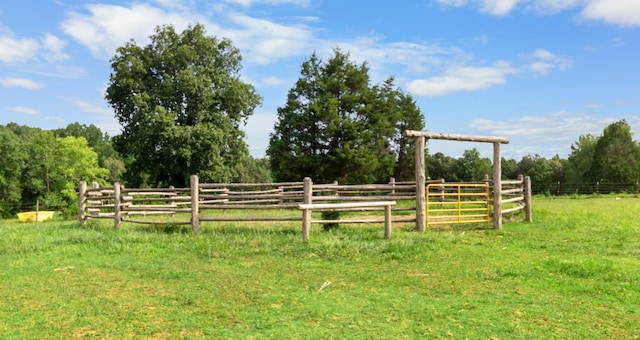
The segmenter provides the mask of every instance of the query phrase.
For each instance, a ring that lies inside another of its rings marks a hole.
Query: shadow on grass
[[[439,225],[431,226],[427,227],[426,232],[431,231],[439,232],[448,231],[446,232],[453,231],[491,231],[495,230],[492,225],[488,224],[446,224],[448,225],[442,224],[444,225]]]
[[[228,224],[212,226],[213,225],[201,225],[198,231],[194,233],[191,226],[189,225],[167,223],[165,224],[140,224],[133,226],[122,227],[125,228],[134,228],[137,230],[144,232],[171,234],[195,234],[208,235],[222,234],[231,235],[255,235],[259,234],[280,235],[293,235],[300,234],[300,230],[275,226],[262,226],[258,228],[249,226],[235,225]]]

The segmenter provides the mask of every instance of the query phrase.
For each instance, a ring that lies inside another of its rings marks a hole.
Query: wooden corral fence
[[[529,176],[519,175],[516,180],[502,180],[501,183],[502,188],[501,193],[501,204],[504,208],[500,211],[503,215],[518,211],[525,211],[525,220],[528,222],[532,222],[532,209],[531,198],[532,194],[531,187],[531,181]],[[511,208],[510,205],[514,205]]]
[[[303,221],[303,213],[298,217],[291,217],[247,216],[212,214],[204,214],[208,210],[246,210],[291,209],[299,210],[301,204],[370,202],[386,200],[399,201],[415,201],[415,184],[398,182],[393,179],[387,184],[354,185],[324,184],[315,184],[308,178],[301,182],[271,183],[199,183],[198,176],[191,176],[190,188],[129,189],[117,183],[108,187],[100,187],[95,183],[89,188],[86,182],[80,183],[79,196],[79,218],[81,223],[96,218],[113,219],[115,228],[119,228],[122,222],[146,224],[166,224],[166,221],[156,221],[140,218],[141,215],[186,213],[190,216],[189,220],[171,220],[171,224],[191,225],[194,232],[198,230],[201,221]],[[360,223],[385,222],[384,216],[377,219],[352,219],[337,221],[341,223]],[[415,222],[415,216],[394,216],[392,222]],[[416,207],[412,205],[398,207],[393,207],[394,211],[413,211]],[[364,210],[346,208],[348,210]]]
[[[191,225],[194,232],[198,231],[200,222],[207,221],[298,221],[305,222],[308,237],[308,223],[327,223],[331,222],[346,223],[385,223],[385,235],[390,234],[388,223],[395,222],[416,222],[415,182],[396,182],[392,179],[386,184],[351,185],[329,184],[315,184],[308,178],[301,182],[269,183],[199,183],[198,176],[191,176],[190,188],[156,188],[152,189],[126,188],[116,182],[113,186],[101,187],[95,183],[89,188],[86,182],[81,182],[79,190],[79,219],[81,224],[90,219],[114,219],[114,228],[119,229],[122,222],[146,224],[162,224]],[[527,211],[527,220],[531,220],[530,183],[528,179],[520,176],[518,180],[502,181],[502,204],[516,204],[514,208],[502,209],[503,214],[523,209]],[[335,221],[323,221],[306,216],[312,212],[321,211],[331,205],[331,210],[350,211],[363,211],[365,207],[381,207],[380,202],[397,214],[390,216],[386,215],[375,218],[359,219],[354,218]],[[303,209],[301,216],[284,216],[276,217],[251,215],[245,216],[203,213],[207,210],[280,210],[285,209],[296,210]],[[139,217],[157,214],[171,215],[185,213],[177,216],[189,216],[189,219],[165,221],[145,219]],[[425,184],[445,183],[441,180],[433,181],[429,180]],[[405,204],[394,204],[405,200]],[[303,238],[306,231],[303,224]]]

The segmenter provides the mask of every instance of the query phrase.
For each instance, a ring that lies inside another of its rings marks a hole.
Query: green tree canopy
[[[111,60],[112,72],[107,90],[106,97],[122,127],[122,134],[114,137],[114,146],[128,162],[127,175],[129,185],[182,186],[187,185],[191,174],[199,175],[203,181],[229,181],[236,175],[234,169],[249,154],[241,127],[261,102],[261,98],[252,86],[240,80],[241,56],[239,51],[230,40],[206,36],[203,25],[195,25],[178,34],[172,26],[158,27],[147,46],[141,47],[132,41],[117,49],[117,53]]]
[[[603,181],[618,183],[632,184],[638,181],[640,177],[640,146],[633,140],[630,125],[624,120],[622,120],[611,124],[605,128],[602,137],[598,139],[594,149],[594,156],[588,176],[592,181]]]
[[[87,125],[76,122],[69,124],[64,128],[60,128],[53,131],[55,136],[60,137],[83,137],[87,142],[88,146],[92,148],[98,155],[98,159],[101,166],[102,166],[104,161],[109,158],[117,158],[118,156],[111,143],[111,139],[108,134],[101,131],[98,127],[93,124]]]
[[[267,155],[269,156],[274,177],[278,181],[300,180],[307,175],[318,182],[329,182],[337,180],[343,183],[369,183],[386,180],[393,175],[397,165],[413,168],[409,142],[400,135],[406,128],[421,130],[424,126],[424,119],[411,97],[396,89],[391,77],[381,85],[371,86],[366,63],[358,65],[350,61],[348,54],[336,49],[328,62],[321,61],[315,53],[302,64],[300,77],[293,88],[289,91],[286,104],[278,109],[278,120],[271,135]]]
[[[514,158],[506,159],[503,156],[501,159],[501,166],[502,178],[507,179],[516,179],[519,174],[517,173],[518,167],[518,163]]]
[[[456,176],[459,180],[464,182],[469,181],[479,181],[483,180],[484,176],[492,174],[492,167],[491,160],[487,158],[480,158],[480,152],[475,148],[464,151],[462,157],[458,159],[455,165],[455,170]]]
[[[589,171],[593,162],[596,144],[597,144],[599,138],[591,134],[587,134],[585,135],[581,135],[577,141],[571,145],[571,152],[568,158],[567,166],[565,172],[566,180],[573,183],[581,184],[587,180],[586,175]]]
[[[457,165],[457,160],[450,156],[444,155],[441,151],[434,154],[427,156],[426,165],[428,174],[431,179],[435,180],[439,179],[443,179],[448,182],[455,182],[460,181],[455,170]]]
[[[25,147],[19,138],[8,128],[0,126],[0,163],[0,217],[7,217],[12,213],[18,210],[22,198],[21,181],[27,158]]]
[[[111,138],[107,133],[103,133],[100,129],[93,124],[87,125],[76,122],[68,125],[64,128],[54,130],[54,134],[59,137],[81,137],[85,138],[89,146],[97,153],[99,166],[109,170],[109,183],[122,182],[125,169],[125,164],[118,152],[114,149]]]
[[[2,155],[0,159],[0,215],[5,216],[26,209],[32,209],[38,201],[42,206],[61,211],[66,213],[77,208],[77,195],[76,190],[80,181],[96,181],[104,186],[109,172],[98,165],[98,157],[95,151],[89,147],[85,137],[56,137],[52,131],[43,130],[10,123],[5,127],[0,126],[0,151]]]

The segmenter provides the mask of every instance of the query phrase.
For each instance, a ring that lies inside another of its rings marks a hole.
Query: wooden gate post
[[[426,194],[425,155],[425,136],[416,136],[415,166],[416,176],[416,224],[415,231],[424,231],[426,228]]]
[[[501,188],[502,190],[501,175],[501,161],[500,146],[500,142],[493,142],[493,191],[494,189],[493,198],[493,225],[495,229],[502,229],[502,202],[501,204],[502,197]]]
[[[87,185],[86,181],[82,181],[80,182],[79,193],[79,223],[82,224],[86,221],[86,212],[87,204],[86,195]]]
[[[193,232],[198,232],[200,220],[199,217],[199,180],[197,175],[191,175],[190,180],[191,207],[191,223]]]
[[[307,241],[309,237],[311,222],[311,209],[303,209],[302,226],[302,240]],[[310,177],[305,177],[303,180],[303,204],[311,204],[313,195],[313,183]]]

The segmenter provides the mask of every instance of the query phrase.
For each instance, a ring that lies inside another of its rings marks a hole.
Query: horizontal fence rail
[[[190,188],[127,188],[117,183],[108,187],[101,187],[94,183],[88,188],[86,182],[81,182],[79,192],[79,217],[81,224],[90,219],[113,219],[115,228],[119,228],[122,222],[146,224],[162,224],[191,225],[194,232],[198,230],[201,221],[302,221],[304,216],[279,216],[271,214],[253,214],[245,217],[240,214],[224,214],[228,210],[264,211],[269,210],[298,210],[301,204],[315,204],[356,203],[385,201],[404,202],[391,207],[396,214],[390,218],[392,222],[415,222],[416,198],[416,182],[396,182],[393,178],[386,184],[342,185],[337,183],[315,184],[310,180],[305,182],[265,183],[199,183],[197,176],[192,176]],[[475,183],[446,183],[442,180],[426,181],[429,188],[450,188],[464,184],[470,188],[478,188],[479,196],[475,197],[476,193],[458,193],[454,195],[447,190],[443,190],[433,197],[444,197],[441,203],[446,204],[454,200],[458,202],[478,199],[480,195],[485,202],[479,207],[472,207],[470,203],[463,203],[455,210],[467,214],[473,209],[481,209],[482,222],[492,199],[486,199],[492,183],[488,180]],[[502,214],[525,209],[531,206],[527,201],[527,179],[520,176],[516,181],[502,181],[502,203],[511,205]],[[348,224],[354,221],[382,221],[383,219],[355,218],[343,221]],[[170,221],[146,218],[159,214],[171,216]],[[465,222],[475,222],[475,218]]]

